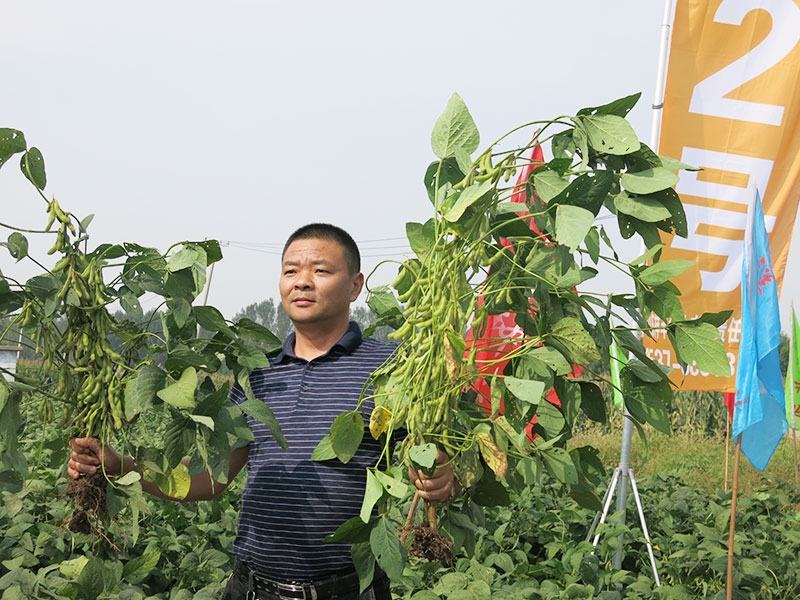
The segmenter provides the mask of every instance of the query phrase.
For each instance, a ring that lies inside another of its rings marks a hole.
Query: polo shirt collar
[[[344,334],[324,356],[327,356],[331,351],[337,347],[345,353],[349,353],[355,350],[360,344],[362,340],[362,333],[358,324],[350,320],[348,329]],[[280,363],[287,357],[296,358],[294,348],[296,333],[294,331],[285,339],[282,349],[275,357],[275,362]]]

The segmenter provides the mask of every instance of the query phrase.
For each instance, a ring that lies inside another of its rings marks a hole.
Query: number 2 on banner
[[[718,23],[740,25],[747,14],[753,10],[762,9],[768,12],[772,19],[772,28],[765,39],[745,55],[697,84],[694,88],[689,110],[696,113],[770,125],[780,125],[785,107],[743,100],[725,98],[727,94],[764,73],[788,55],[800,40],[800,7],[792,0],[722,0],[714,19]]]

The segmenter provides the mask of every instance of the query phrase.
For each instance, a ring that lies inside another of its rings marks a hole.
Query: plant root
[[[106,514],[106,480],[101,471],[93,474],[83,476],[70,482],[65,493],[73,499],[74,507],[73,515],[67,525],[68,529],[74,533],[90,534],[98,529],[92,524],[92,516],[99,517]]]
[[[427,523],[419,525],[413,525],[413,518],[418,506],[420,498],[418,490],[415,494],[405,523],[400,532],[400,542],[407,546],[410,538],[409,555],[418,558],[422,558],[432,562],[439,562],[445,566],[451,566],[453,562],[453,546],[452,541],[440,533],[437,526],[435,505],[427,501],[424,502],[425,507],[424,511]]]

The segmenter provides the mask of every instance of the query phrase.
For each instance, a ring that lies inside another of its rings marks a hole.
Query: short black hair
[[[354,274],[360,272],[360,253],[357,244],[350,235],[343,229],[335,225],[324,223],[313,223],[302,226],[290,235],[285,244],[282,253],[282,259],[285,254],[289,246],[295,241],[305,239],[318,239],[334,241],[342,247],[345,259],[350,272]]]

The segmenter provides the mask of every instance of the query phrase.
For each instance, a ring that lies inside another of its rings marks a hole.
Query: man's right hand
[[[120,474],[122,470],[122,456],[109,446],[103,447],[96,438],[72,438],[69,443],[72,450],[67,465],[67,474],[75,480],[84,474],[92,474],[98,471],[102,466],[107,472]]]

